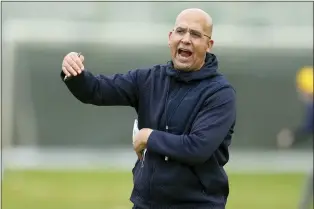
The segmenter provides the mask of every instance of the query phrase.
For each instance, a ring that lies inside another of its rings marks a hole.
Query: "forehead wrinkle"
[[[199,31],[201,29],[202,31],[210,36],[211,36],[212,32],[212,25],[213,27],[212,19],[206,12],[200,9],[194,8],[190,8],[192,9],[187,9],[180,12],[176,19],[175,24],[175,26],[182,25],[180,24],[186,25],[186,22],[192,23],[196,25],[201,26],[200,29],[193,28]],[[192,29],[193,26],[188,28]]]
[[[197,27],[201,25],[199,24],[192,25],[184,24],[178,24],[174,26],[176,27],[174,28],[181,28],[190,30],[197,31],[203,33],[205,32],[203,28],[204,27]]]

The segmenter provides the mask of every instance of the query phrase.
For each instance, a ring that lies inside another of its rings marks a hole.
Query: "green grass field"
[[[82,171],[17,171],[6,171],[4,175],[2,194],[2,209],[108,209],[130,209],[131,205],[129,198],[132,186],[132,177],[130,172]],[[227,209],[296,209],[301,189],[304,181],[304,174],[233,174],[229,172],[230,180],[230,194]]]

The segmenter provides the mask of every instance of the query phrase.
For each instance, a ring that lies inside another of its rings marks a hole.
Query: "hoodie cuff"
[[[65,82],[72,80],[81,80],[81,78],[83,78],[85,74],[85,70],[83,70],[82,73],[76,76],[69,76],[71,77],[66,76],[64,72],[62,70],[60,74],[61,79]]]
[[[156,138],[156,135],[158,135],[156,132],[156,130],[153,130],[149,136],[147,142],[147,149],[150,150],[154,151],[154,146]]]

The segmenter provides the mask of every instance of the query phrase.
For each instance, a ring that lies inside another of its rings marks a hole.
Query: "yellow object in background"
[[[298,71],[296,79],[297,85],[298,88],[303,92],[309,94],[313,94],[313,67],[303,67]]]

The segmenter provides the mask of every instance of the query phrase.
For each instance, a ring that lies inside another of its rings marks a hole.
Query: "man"
[[[63,60],[61,76],[68,88],[77,99],[84,103],[102,106],[116,105],[134,107],[138,114],[138,123],[139,131],[134,137],[133,145],[138,158],[132,171],[134,186],[130,199],[134,204],[134,208],[141,209],[155,208],[224,209],[226,204],[229,191],[228,179],[223,167],[229,160],[228,148],[231,140],[236,118],[235,91],[222,75],[218,73],[218,62],[215,55],[210,53],[213,43],[211,38],[213,26],[211,16],[199,9],[188,9],[181,12],[177,17],[174,28],[169,34],[168,44],[171,52],[171,61],[163,65],[156,65],[148,69],[140,69],[132,70],[125,74],[115,74],[111,76],[93,75],[85,69],[83,65],[84,57],[71,52]],[[144,157],[143,150],[147,150]]]
[[[313,109],[313,67],[303,67],[297,72],[296,79],[296,88],[299,95],[300,99],[303,104],[304,108],[304,114],[302,123],[296,129],[292,130],[285,128],[280,131],[277,137],[277,143],[278,147],[283,148],[288,148],[294,145],[299,144],[310,138],[313,134],[314,129],[313,116],[314,116]]]
[[[286,128],[280,131],[277,137],[277,146],[280,148],[290,148],[307,140],[313,138],[314,126],[313,119],[314,121],[313,102],[313,67],[303,67],[297,72],[296,81],[297,92],[298,92],[302,103],[303,103],[305,112],[302,123],[294,130],[290,130]],[[311,168],[308,176],[306,180],[304,191],[303,191],[299,205],[298,209],[311,209],[313,202],[313,168]]]

